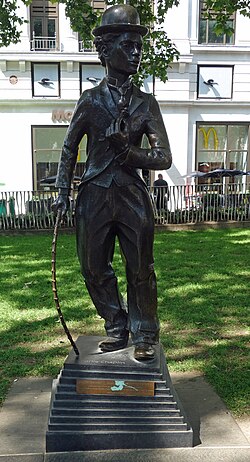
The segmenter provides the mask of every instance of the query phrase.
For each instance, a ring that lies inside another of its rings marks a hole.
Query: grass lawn
[[[250,230],[246,229],[158,232],[155,237],[155,261],[158,283],[159,314],[161,322],[161,337],[170,371],[183,371],[200,370],[215,388],[230,410],[237,416],[248,414],[250,398],[249,349],[250,265]],[[57,376],[66,356],[71,348],[59,322],[53,299],[51,287],[51,235],[34,234],[30,235],[0,236],[0,288],[0,345],[1,351],[0,374],[0,397],[2,401],[13,379],[23,376]],[[63,313],[74,339],[81,335],[104,335],[102,320],[98,317],[82,281],[76,256],[74,235],[60,234],[58,244],[57,271],[59,296]],[[117,250],[114,263],[123,294],[126,287],[123,264]]]

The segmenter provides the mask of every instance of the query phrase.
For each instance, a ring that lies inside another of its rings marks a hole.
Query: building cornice
[[[250,107],[250,101],[228,101],[219,99],[215,99],[208,101],[195,100],[191,100],[187,101],[188,100],[173,101],[163,100],[159,98],[158,99],[156,95],[157,100],[161,106],[179,106],[183,107],[184,104],[187,107],[191,107],[195,106],[200,107],[216,107],[216,111],[218,108],[225,107],[235,107],[239,108],[244,107]]]
[[[11,52],[5,53],[1,52],[0,55],[0,61],[15,61],[38,62],[66,62],[70,61],[77,62],[82,61],[90,63],[100,63],[97,53],[92,52],[88,53],[82,53],[78,52],[74,53],[60,53],[38,52],[40,53],[34,52]]]
[[[229,54],[250,53],[250,42],[248,42],[248,45],[220,45],[222,46],[214,45],[202,45],[194,44],[196,45],[191,45],[191,52],[194,54],[200,53],[198,54],[207,53],[212,53],[217,55],[224,54]]]
[[[164,100],[156,96],[157,100],[161,106],[176,107],[191,107],[195,106],[200,107],[216,107],[216,111],[220,107],[250,107],[250,101],[236,101],[216,100],[214,99],[209,101],[193,100],[180,100],[176,101],[168,100]],[[28,99],[21,100],[9,99],[1,99],[1,107],[6,106],[10,107],[35,106],[42,106],[44,107],[54,105],[56,104],[57,107],[65,107],[76,104],[77,99],[64,99],[45,97],[40,98]]]
[[[56,97],[40,97],[42,98],[26,99],[20,100],[10,99],[1,99],[1,107],[5,105],[8,106],[22,107],[23,106],[43,106],[45,107],[49,105],[53,105],[56,103],[57,106],[66,106],[70,104],[71,106],[71,104],[75,105],[77,101],[77,99],[71,99],[67,100],[63,99],[63,100]]]

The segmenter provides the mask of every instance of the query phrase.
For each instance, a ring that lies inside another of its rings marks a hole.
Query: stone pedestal
[[[98,343],[105,337],[90,337],[80,336],[76,342],[81,355],[77,358],[72,350],[66,360],[58,378],[54,380],[49,415],[48,429],[46,435],[46,452],[83,451],[113,449],[193,447],[193,432],[187,422],[180,402],[173,387],[168,371],[163,350],[160,344],[156,346],[156,356],[154,360],[139,362],[134,359],[132,345],[125,349],[110,353],[102,353],[98,347]]]

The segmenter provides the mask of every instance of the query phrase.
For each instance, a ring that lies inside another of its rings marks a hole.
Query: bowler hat
[[[136,9],[130,5],[126,4],[119,4],[111,7],[107,9],[104,13],[102,17],[101,25],[95,28],[92,32],[94,36],[102,35],[108,33],[136,32],[143,36],[148,33],[147,27],[140,25],[140,18],[138,13]]]

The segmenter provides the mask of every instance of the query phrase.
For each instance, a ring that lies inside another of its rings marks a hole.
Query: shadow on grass
[[[249,412],[250,385],[247,377],[249,373],[248,349],[249,345],[249,305],[250,293],[249,278],[250,274],[249,259],[250,235],[249,230],[212,230],[203,232],[162,233],[156,236],[155,251],[159,298],[159,313],[162,325],[161,334],[161,340],[165,348],[168,363],[173,370],[185,370],[198,369],[202,371],[229,407],[235,414]]]
[[[165,349],[168,363],[172,370],[199,370],[203,372],[233,412],[238,413],[247,412],[247,401],[248,397],[247,382],[247,318],[249,314],[250,287],[249,282],[250,271],[249,262],[250,230],[228,230],[188,231],[157,233],[155,239],[155,256],[158,287],[159,313],[161,324],[161,340]],[[8,382],[17,375],[52,375],[58,372],[63,360],[70,348],[58,320],[54,305],[51,288],[51,236],[5,236],[0,238],[1,248],[1,270],[3,276],[1,280],[0,312],[3,320],[0,341],[4,353],[2,371],[4,377],[3,386],[6,391],[6,377]],[[103,335],[103,323],[98,317],[82,281],[76,254],[74,236],[61,235],[59,239],[57,265],[58,289],[64,315],[74,336],[88,334]],[[121,258],[116,254],[114,264],[124,293],[126,284]]]

